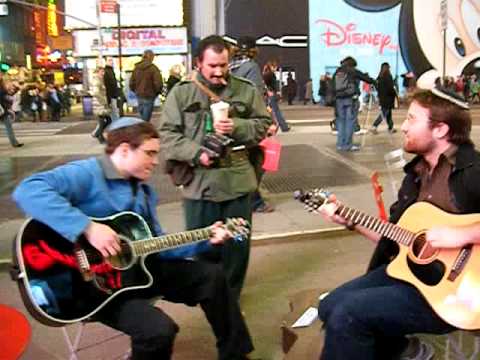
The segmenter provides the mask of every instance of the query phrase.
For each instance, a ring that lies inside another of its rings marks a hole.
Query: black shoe
[[[17,143],[12,146],[14,147],[21,147],[25,145],[22,143]]]

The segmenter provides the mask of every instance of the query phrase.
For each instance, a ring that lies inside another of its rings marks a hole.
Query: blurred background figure
[[[288,132],[290,128],[285,119],[278,105],[278,98],[279,90],[278,81],[275,73],[278,68],[278,63],[273,60],[267,62],[264,67],[262,73],[264,82],[266,87],[267,105],[271,109],[273,118],[283,132]]]
[[[384,118],[387,123],[389,133],[395,133],[396,131],[392,118],[392,110],[394,107],[397,94],[394,86],[394,82],[392,76],[390,72],[390,65],[386,62],[381,65],[380,71],[377,80],[377,88],[379,101],[381,108],[381,112],[378,116],[370,130],[374,134],[378,133],[377,129]]]
[[[166,95],[168,95],[168,94],[175,84],[181,81],[182,75],[182,69],[180,65],[179,64],[175,64],[170,68],[169,77],[167,80],[166,85]]]
[[[21,143],[16,139],[12,125],[13,120],[14,122],[15,115],[12,109],[13,98],[14,94],[19,90],[12,82],[8,81],[4,81],[2,75],[0,75],[0,119],[3,123],[10,143],[12,147],[20,147],[25,144]]]
[[[287,76],[287,95],[288,105],[292,105],[295,98],[297,94],[297,83],[290,72],[289,72]]]
[[[309,78],[306,83],[305,86],[304,105],[305,105],[310,102],[313,104],[316,104],[315,100],[313,97],[313,87],[312,80],[313,79]]]
[[[97,119],[97,125],[93,132],[91,133],[92,137],[97,138],[100,143],[104,143],[105,141],[104,135],[103,135],[106,128],[112,121],[110,108],[108,104],[105,85],[104,80],[105,70],[101,67],[97,67],[94,77],[93,82],[92,90],[93,100],[93,111]]]
[[[118,84],[113,66],[113,58],[109,57],[106,60],[106,64],[104,70],[104,74],[103,79],[106,93],[106,97],[107,103],[111,110],[110,115],[113,122],[120,117],[119,110],[120,90]]]
[[[150,121],[153,111],[155,100],[160,93],[161,95],[163,88],[163,79],[160,71],[156,65],[153,62],[155,56],[152,50],[145,50],[142,60],[136,64],[130,79],[129,87],[134,92],[137,97],[138,103],[138,111],[141,117],[145,121]]]
[[[250,80],[256,86],[259,93],[263,96],[265,92],[265,84],[263,80],[262,73],[258,64],[255,60],[258,54],[258,50],[255,38],[248,36],[244,36],[237,39],[237,44],[232,51],[233,55],[229,67],[231,74]],[[258,186],[256,190],[252,195],[251,207],[254,212],[259,212],[268,213],[274,211],[274,207],[266,201],[261,194],[259,189],[264,173],[262,166],[264,158],[263,151],[259,146],[249,148],[249,158],[251,163],[254,167],[256,173]],[[273,133],[275,133],[278,126],[275,122]]]

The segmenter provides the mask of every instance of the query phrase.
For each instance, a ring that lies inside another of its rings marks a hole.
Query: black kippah
[[[464,98],[455,92],[442,86],[435,86],[431,91],[434,95],[450,102],[464,109],[468,110],[469,106],[467,102],[466,102]]]

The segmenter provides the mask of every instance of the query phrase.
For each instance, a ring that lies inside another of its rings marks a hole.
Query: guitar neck
[[[415,234],[394,224],[382,220],[370,215],[368,215],[357,210],[340,204],[336,213],[348,221],[364,227],[390,239],[400,244],[408,246],[415,240]]]
[[[135,254],[139,256],[143,256],[158,252],[162,250],[174,248],[208,239],[211,234],[210,228],[205,228],[171,234],[169,234],[144,240],[135,241],[132,244]]]

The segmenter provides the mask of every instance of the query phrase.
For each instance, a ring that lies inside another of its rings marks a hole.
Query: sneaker
[[[354,152],[358,151],[360,150],[360,146],[356,145],[352,145],[351,147],[347,149],[347,151]]]
[[[22,143],[17,143],[12,146],[14,147],[21,147],[25,145]]]
[[[390,134],[396,133],[398,131],[394,128],[388,130]]]
[[[409,337],[409,343],[407,347],[401,355],[399,360],[429,360],[433,359],[435,353],[434,349],[432,345],[421,340],[415,336],[411,336],[413,337]]]
[[[371,127],[369,130],[369,132],[375,135],[378,134],[377,128],[375,127]]]

